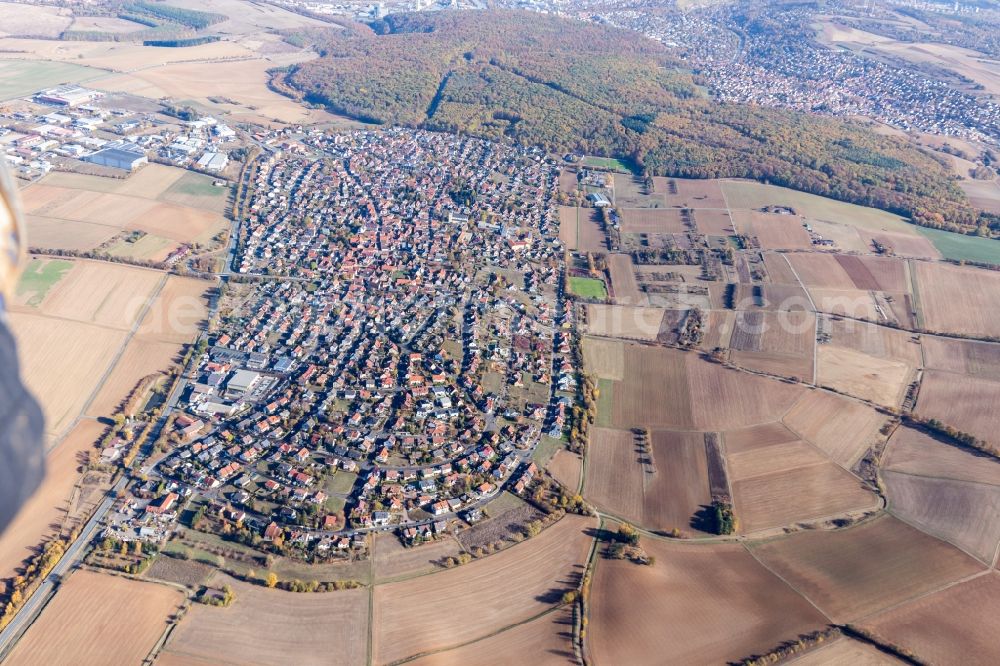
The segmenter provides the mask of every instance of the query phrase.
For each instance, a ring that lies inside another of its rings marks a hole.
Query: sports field
[[[607,299],[607,291],[604,282],[601,280],[593,278],[571,277],[569,280],[569,289],[574,294],[585,298],[602,299]]]

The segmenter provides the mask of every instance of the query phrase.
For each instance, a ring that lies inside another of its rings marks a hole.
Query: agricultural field
[[[203,661],[207,663],[261,666],[285,664],[293,654],[298,664],[359,664],[365,661],[368,625],[368,590],[360,589],[308,594],[272,590],[220,575],[213,580],[214,585],[229,584],[235,592],[235,600],[228,609],[194,604],[171,635],[160,655],[166,662],[183,663]],[[220,644],[226,649],[220,653]]]
[[[578,222],[579,208],[571,206],[559,206],[559,238],[566,248],[572,250],[576,250],[578,246]]]
[[[100,246],[122,232],[140,231],[150,235],[136,243],[117,242],[110,250],[113,254],[161,260],[182,244],[198,243],[207,244],[227,225],[222,212],[227,203],[229,188],[212,186],[213,179],[177,168],[151,163],[125,179],[56,172],[21,190],[32,246],[58,249],[89,250]]]
[[[723,192],[722,181],[714,180],[700,180],[673,178],[653,177],[654,192],[662,197],[665,206],[670,207],[700,209],[724,209],[728,208]]]
[[[946,231],[922,227],[918,227],[920,233],[930,240],[944,258],[959,261],[970,261],[1000,264],[1000,241],[981,237],[964,235]],[[999,209],[995,212],[1000,212],[1000,206],[993,202],[992,208]]]
[[[82,419],[57,446],[48,453],[46,460],[46,475],[40,486],[5,530],[0,536],[0,579],[10,578],[27,558],[33,554],[41,542],[65,530],[81,517],[87,507],[74,501],[76,488],[82,478],[82,467],[95,443],[107,427],[91,419]]]
[[[679,209],[665,208],[626,208],[621,210],[622,217],[621,228],[622,233],[669,234],[682,234],[690,230],[682,218],[682,213]]]
[[[918,415],[928,418],[935,418],[961,431],[966,432],[992,443],[998,443],[997,422],[994,410],[1000,399],[1000,382],[934,370],[928,370],[924,374],[915,411]]]
[[[181,62],[109,76],[93,83],[95,88],[110,92],[122,92],[155,99],[166,97],[193,102],[213,113],[224,114],[232,120],[287,123],[310,123],[332,121],[338,118],[321,110],[312,110],[272,90],[268,85],[268,70],[275,67],[275,63],[265,58],[253,57],[247,59],[207,62]],[[221,104],[210,101],[209,96],[234,100],[238,104]]]
[[[640,291],[636,275],[635,267],[630,256],[619,254],[611,254],[608,258],[608,268],[614,293],[615,303],[626,305],[648,305],[648,298]]]
[[[888,508],[892,514],[929,534],[950,542],[986,564],[991,564],[1000,544],[1000,486],[996,486],[948,479],[922,477],[885,470],[883,477],[888,498]]]
[[[828,455],[831,459],[846,468],[850,468],[877,439],[879,430],[887,419],[865,404],[821,390],[814,390],[807,393],[782,419],[785,425]]]
[[[625,560],[598,560],[592,586],[587,643],[592,661],[598,664],[662,664],[665,656],[677,663],[719,663],[736,662],[828,624],[829,620],[738,545],[684,545],[643,537],[642,546],[656,561],[652,566],[640,566]]]
[[[817,350],[818,371],[817,380],[819,385],[885,406],[898,407],[913,376],[913,368],[905,363],[889,359],[880,358],[859,352],[849,347],[822,345]]]
[[[16,289],[17,299],[14,303],[34,307],[38,307],[46,297],[50,289],[62,279],[68,271],[74,267],[73,262],[46,258],[31,260],[24,269],[22,273]]]
[[[58,320],[42,315],[14,311],[8,315],[8,322],[17,341],[22,374],[29,389],[39,400],[46,420],[46,432],[49,438],[57,438],[66,432],[88,404],[90,397],[99,386],[103,375],[108,372],[127,336],[127,332],[78,321]]]
[[[396,535],[387,533],[375,536],[374,551],[375,555],[374,574],[376,581],[383,581],[408,576],[419,575],[444,570],[443,559],[459,554],[463,549],[457,540],[449,536],[413,547],[405,547]]]
[[[71,12],[64,8],[49,6],[34,6],[26,4],[7,2],[0,2],[0,37],[15,35],[29,35],[48,38],[58,38],[61,33],[70,26],[72,19]]]
[[[889,471],[916,476],[948,479],[1000,486],[1000,464],[986,455],[970,449],[961,448],[920,430],[907,427],[898,427],[890,439],[883,457],[883,468]]]
[[[768,206],[783,206],[793,209],[795,213],[807,218],[837,222],[846,222],[866,230],[880,231],[884,230],[912,235],[917,233],[911,225],[898,215],[875,209],[842,202],[777,186],[748,181],[724,180],[720,181],[729,209],[761,209]]]
[[[922,336],[921,345],[926,368],[967,375],[979,378],[1000,381],[1000,344],[974,341],[957,340],[926,335]]]
[[[915,271],[919,305],[924,328],[937,332],[959,333],[977,336],[1000,336],[1000,320],[994,315],[1000,308],[1000,273],[979,269],[926,262],[915,262],[913,266]]]
[[[107,73],[101,70],[79,64],[59,62],[49,62],[44,60],[18,61],[8,60],[0,58],[0,101],[5,101],[26,96],[42,88],[68,82],[81,83],[94,80]],[[0,33],[5,28],[4,24],[0,20]],[[0,43],[6,44],[9,40],[4,40]],[[2,3],[8,6],[13,3]]]
[[[860,623],[879,636],[919,655],[922,660],[937,664],[956,664],[984,666],[997,663],[1000,658],[1000,646],[995,638],[1000,629],[1000,574],[991,572],[887,611]]]
[[[499,553],[446,572],[375,586],[372,623],[374,663],[389,663],[411,656],[461,645],[527,619],[555,605],[565,590],[575,588],[579,581],[590,544],[589,532],[596,525],[592,519],[568,515],[537,536]]]
[[[648,341],[656,340],[660,332],[665,310],[661,308],[640,307],[621,305],[588,304],[586,331],[592,335]]]
[[[26,665],[64,663],[67,655],[72,655],[73,664],[101,666],[109,663],[136,664],[142,663],[166,628],[169,616],[176,611],[184,600],[182,592],[174,587],[153,583],[141,582],[79,569],[71,574],[41,615],[16,645],[5,663],[15,665]]]
[[[738,232],[757,238],[762,249],[769,250],[788,250],[809,249],[813,248],[811,239],[804,227],[804,223],[800,217],[793,215],[767,213],[745,210],[734,210],[731,215],[733,224]]]
[[[407,663],[417,666],[493,666],[503,655],[520,655],[530,659],[533,665],[546,666],[570,666],[577,663],[570,638],[573,621],[572,612],[569,607],[562,607],[529,622],[511,628],[483,639],[454,649],[430,654]]]
[[[559,482],[572,491],[576,490],[580,485],[582,470],[582,459],[580,455],[565,449],[558,449],[545,467],[548,472]]]
[[[637,437],[631,431],[593,428],[589,445],[584,496],[604,511],[647,529],[668,532],[675,528],[685,533],[706,534],[707,526],[699,515],[712,501],[709,484],[705,442],[702,433],[681,433],[657,430],[652,432],[652,442],[647,452],[639,446]]]
[[[981,571],[985,568],[965,553],[890,516],[884,516],[839,531],[806,531],[750,545],[755,557],[812,602],[835,622],[852,621],[927,593]]]
[[[623,381],[625,374],[625,343],[621,341],[609,340],[590,337],[584,337],[582,345],[585,371],[603,379]]]
[[[616,428],[640,427],[709,430],[728,430],[776,420],[794,404],[803,391],[800,387],[775,380],[731,370],[705,360],[696,355],[675,350],[626,344],[624,348],[623,380],[615,382],[613,418]]]
[[[750,533],[817,519],[860,511],[874,507],[878,501],[873,493],[863,488],[859,480],[830,462],[821,452],[799,439],[780,422],[726,433],[724,437],[734,504],[741,523],[740,531]]]
[[[747,311],[737,311],[729,345],[732,350],[731,359],[736,365],[772,374],[803,379],[810,382],[813,375],[816,317],[812,312],[798,310],[777,312]]]

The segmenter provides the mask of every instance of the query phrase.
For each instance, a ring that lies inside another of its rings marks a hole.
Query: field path
[[[817,381],[818,365],[818,344],[816,339],[818,339],[819,313],[811,294],[793,266],[784,253],[779,253],[789,267],[802,289],[806,294],[814,315],[814,324],[813,343],[812,347],[813,351],[812,374],[811,384],[815,386]]]

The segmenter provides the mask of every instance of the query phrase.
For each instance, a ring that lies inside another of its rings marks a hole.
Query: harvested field
[[[585,370],[601,378],[620,380],[624,378],[624,342],[585,337],[582,344]]]
[[[635,435],[628,431],[592,428],[586,472],[585,497],[606,511],[648,529],[668,532],[675,527],[685,532],[704,533],[707,526],[695,516],[711,503],[704,436],[700,433],[682,433],[655,430],[652,434],[652,455],[641,450]]]
[[[851,290],[856,289],[856,285],[838,258],[839,255],[820,253],[793,253],[785,256],[804,285],[808,287],[815,287],[823,289],[844,290]]]
[[[869,644],[846,637],[840,637],[787,662],[799,666],[902,666],[904,662],[880,650]]]
[[[800,387],[728,369],[705,360],[694,354],[670,349],[641,347],[636,345],[625,345],[624,380],[615,384],[614,423],[621,428],[642,426],[705,430],[727,430],[776,420],[789,409],[802,392]]]
[[[1000,273],[989,271],[937,263],[914,262],[919,302],[925,328],[933,331],[952,332],[981,336],[1000,336],[1000,319],[994,315],[1000,308]]]
[[[749,546],[754,555],[795,589],[806,596],[835,622],[851,621],[892,606],[983,570],[983,566],[961,551],[890,516],[883,517],[840,531],[807,531]]]
[[[661,308],[638,307],[623,305],[588,304],[586,331],[592,335],[650,341],[657,340],[666,311]]]
[[[1000,487],[983,484],[915,476],[885,470],[883,477],[887,490],[890,513],[927,533],[952,543],[987,564],[991,564],[1000,542]]]
[[[973,205],[994,213],[1000,214],[1000,187],[996,181],[984,181],[966,180],[957,184],[965,191]]]
[[[817,383],[844,393],[886,406],[899,407],[908,386],[913,376],[913,368],[905,363],[889,359],[885,359],[862,353],[851,348],[832,345],[819,345],[818,350],[818,368]]]
[[[192,589],[196,589],[205,582],[214,570],[214,568],[202,563],[191,560],[186,560],[162,555],[157,557],[144,574],[145,578],[153,580],[164,581],[184,586]]]
[[[3,2],[0,5],[0,37],[23,35],[51,38],[58,38],[62,31],[68,28],[73,19],[71,11],[64,8],[45,6],[34,6],[26,4]]]
[[[582,472],[582,459],[579,454],[570,451],[566,449],[559,449],[546,467],[547,471],[559,482],[574,492],[579,486]]]
[[[122,355],[107,379],[102,385],[94,400],[88,407],[86,411],[89,416],[98,417],[112,417],[121,403],[144,377],[156,373],[166,372],[179,361],[183,348],[177,343],[148,340],[133,338],[127,345]]]
[[[267,70],[274,67],[274,62],[261,58],[240,60],[225,60],[194,62],[181,62],[148,69],[140,69],[95,81],[94,86],[102,90],[128,93],[156,99],[166,97],[193,101],[217,113],[229,110],[231,117],[259,116],[285,123],[307,123],[337,118],[323,112],[311,111],[289,98],[284,97],[269,88]],[[209,97],[219,97],[238,101],[238,106],[210,102]],[[240,47],[244,54],[248,52]]]
[[[936,259],[941,259],[941,253],[928,238],[919,232],[909,231],[904,233],[886,232],[870,232],[863,230],[859,230],[859,234],[869,247],[874,248],[874,241],[891,250],[894,255],[901,257]]]
[[[993,573],[959,584],[891,610],[865,621],[863,625],[882,637],[911,651],[927,662],[941,665],[986,666],[1000,662],[1000,643],[996,639],[1000,626],[1000,574]]]
[[[445,536],[431,542],[412,547],[405,547],[396,535],[389,533],[376,535],[374,547],[374,575],[377,582],[400,577],[424,574],[444,569],[442,562],[448,557],[456,555],[463,550],[457,540],[450,536]]]
[[[577,190],[578,182],[578,175],[575,170],[563,169],[559,176],[559,187],[561,191],[570,194]]]
[[[80,16],[73,19],[72,24],[69,28],[69,32],[91,32],[114,33],[126,33],[144,29],[146,26],[127,20],[112,17],[98,16]]]
[[[207,299],[209,291],[217,287],[217,282],[174,276],[168,276],[163,288],[152,303],[146,316],[137,330],[137,336],[150,340],[180,342],[188,342],[194,339],[207,323],[208,311]]]
[[[799,441],[799,437],[780,422],[773,422],[731,431],[724,433],[727,454],[734,454],[774,445]]]
[[[606,252],[608,248],[606,236],[602,227],[599,209],[593,208],[579,208],[578,213],[578,221],[577,250],[584,252]]]
[[[97,247],[109,240],[119,233],[119,227],[96,223],[67,220],[31,215],[26,215],[27,234],[31,247],[47,249],[76,250],[89,250]]]
[[[861,481],[834,464],[824,460],[817,461],[805,450],[806,444],[797,445],[777,445],[782,448],[773,452],[773,457],[780,460],[782,455],[794,455],[792,460],[781,460],[781,465],[800,463],[798,467],[733,481],[734,506],[741,523],[740,532],[749,533],[876,508],[878,504],[877,496],[863,487]],[[772,453],[769,448],[755,453],[759,455]],[[743,474],[749,470],[745,467],[739,471]],[[750,470],[761,471],[758,465]]]
[[[770,250],[813,249],[811,238],[805,229],[801,218],[797,216],[759,212],[746,210],[734,210],[731,215],[734,225],[739,232],[757,238],[762,249]]]
[[[857,256],[837,254],[833,255],[849,277],[857,289],[893,292],[907,292],[910,288],[910,279],[906,261],[889,257]]]
[[[144,166],[125,178],[112,178],[65,172],[52,172],[44,178],[44,186],[64,188],[94,192],[100,192],[147,199],[156,199],[178,180],[191,173],[181,168],[152,163]]]
[[[792,430],[822,450],[836,462],[849,469],[876,439],[879,431],[886,418],[867,405],[820,390],[809,391],[785,416],[783,422]]]
[[[360,664],[365,662],[369,591],[361,589],[312,594],[292,593],[262,587],[219,575],[213,583],[231,585],[236,599],[228,609],[194,604],[171,635],[164,649],[165,654],[181,663],[186,659],[204,660],[210,663],[232,665],[279,665],[288,663],[289,655],[294,655],[296,664]],[[225,645],[225,653],[220,653],[219,645]]]
[[[883,468],[906,474],[974,482],[985,484],[1000,485],[1000,462],[984,454],[959,447],[938,439],[923,431],[907,427],[898,427],[890,439],[883,458]]]
[[[948,425],[994,444],[1000,442],[998,435],[998,422],[995,409],[1000,402],[1000,383],[968,376],[933,370],[924,372],[915,412],[921,416],[938,419]]]
[[[764,263],[770,282],[774,284],[789,285],[800,285],[799,281],[788,262],[785,254],[779,254],[769,253],[763,255]]]
[[[741,311],[736,313],[735,323],[730,345],[733,350],[731,357],[735,364],[752,369],[774,374],[811,380],[813,373],[813,348],[815,344],[815,315],[807,310],[773,312],[755,311]]]
[[[705,209],[694,211],[694,217],[697,229],[702,234],[716,236],[729,236],[734,234],[736,230],[733,225],[733,221],[726,210]]]
[[[734,545],[689,546],[648,538],[641,545],[656,560],[653,566],[638,566],[626,560],[600,560],[597,564],[590,601],[590,621],[587,638],[592,660],[598,664],[662,664],[667,654],[671,663],[732,663],[827,624],[827,619],[777,577],[761,566],[742,547]]]
[[[525,624],[516,626],[500,633],[461,647],[430,655],[408,662],[414,666],[494,666],[498,660],[518,655],[530,660],[532,665],[547,666],[569,666],[576,664],[571,637],[573,619],[570,607],[564,607]]]
[[[69,654],[74,665],[141,664],[167,626],[167,617],[180,606],[185,597],[179,590],[168,586],[131,580],[84,570],[72,572],[40,616],[16,645],[5,663],[13,665],[64,664]]]
[[[911,333],[872,324],[832,317],[824,317],[820,327],[830,335],[832,345],[850,349],[876,358],[894,360],[914,368],[922,365],[921,344]],[[925,355],[927,354],[927,343],[932,339],[925,336],[922,341]]]
[[[754,442],[744,448],[743,446],[735,447],[736,451],[729,450],[728,461],[729,475],[734,482],[829,462],[827,458],[814,448],[798,439],[793,441],[768,444]],[[728,443],[730,435],[726,435]]]
[[[194,242],[206,244],[225,227],[225,220],[219,213],[164,203],[155,205],[139,217],[134,218],[125,225],[126,230],[140,230],[179,242]]]
[[[675,178],[653,177],[654,193],[662,195],[666,206],[698,209],[703,208],[726,209],[727,206],[721,182],[717,180],[707,180]]]
[[[414,655],[459,645],[529,618],[558,603],[564,590],[575,589],[581,578],[591,539],[587,533],[595,527],[594,519],[568,515],[538,536],[499,553],[446,572],[378,586],[374,589],[373,637],[374,663],[388,663]]]
[[[94,325],[19,312],[10,312],[8,321],[18,345],[22,376],[28,387],[38,398],[46,418],[46,431],[51,438],[62,434],[80,414],[126,338],[125,332]]]
[[[708,312],[704,329],[704,336],[701,345],[702,349],[710,351],[718,347],[725,348],[730,345],[730,338],[735,322],[735,313],[731,311],[720,311],[714,310]]]
[[[624,305],[648,305],[648,299],[645,294],[641,292],[635,275],[635,268],[629,255],[613,254],[608,257],[608,266],[616,303]]]
[[[559,206],[559,239],[565,245],[567,249],[576,250],[578,245],[577,240],[578,233],[577,228],[578,208],[570,206]]]
[[[955,340],[930,336],[923,336],[921,342],[926,368],[947,371],[1000,382],[1000,344],[982,342]]]
[[[223,187],[214,186],[216,179],[210,176],[185,170],[178,179],[176,179],[158,196],[159,200],[181,206],[205,210],[219,214],[223,214],[228,202],[229,186]]]
[[[761,184],[756,182],[725,180],[721,184],[730,208],[759,209],[769,206],[782,206],[792,208],[797,215],[827,221],[848,223],[861,229],[888,230],[914,235],[917,233],[909,223],[900,216],[880,210],[842,202],[778,186]]]
[[[109,263],[83,260],[74,262],[75,266],[48,295],[40,312],[46,316],[122,330],[130,329],[158,286],[164,279],[164,274],[155,271]]]
[[[669,234],[684,234],[692,229],[684,222],[684,213],[680,210],[672,208],[627,208],[621,210],[622,217],[621,228],[622,233]]]
[[[871,292],[853,289],[849,290],[837,290],[815,288],[809,290],[817,311],[830,314],[860,319],[866,319],[879,322],[885,322],[893,320],[892,313],[884,310],[880,313],[876,306],[876,302]]]
[[[92,420],[82,420],[57,446],[48,453],[46,460],[46,474],[39,488],[25,503],[21,510],[0,537],[0,579],[10,578],[26,559],[33,554],[41,542],[56,534],[73,519],[80,517],[73,513],[72,498],[76,484],[80,481],[83,461],[107,427]]]

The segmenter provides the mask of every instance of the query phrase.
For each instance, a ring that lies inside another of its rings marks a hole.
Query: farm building
[[[127,142],[116,142],[95,153],[84,158],[85,161],[103,166],[127,170],[131,171],[139,166],[149,162],[145,153],[138,145]]]
[[[610,200],[602,193],[592,193],[588,195],[588,199],[597,207],[607,207],[612,205]]]

